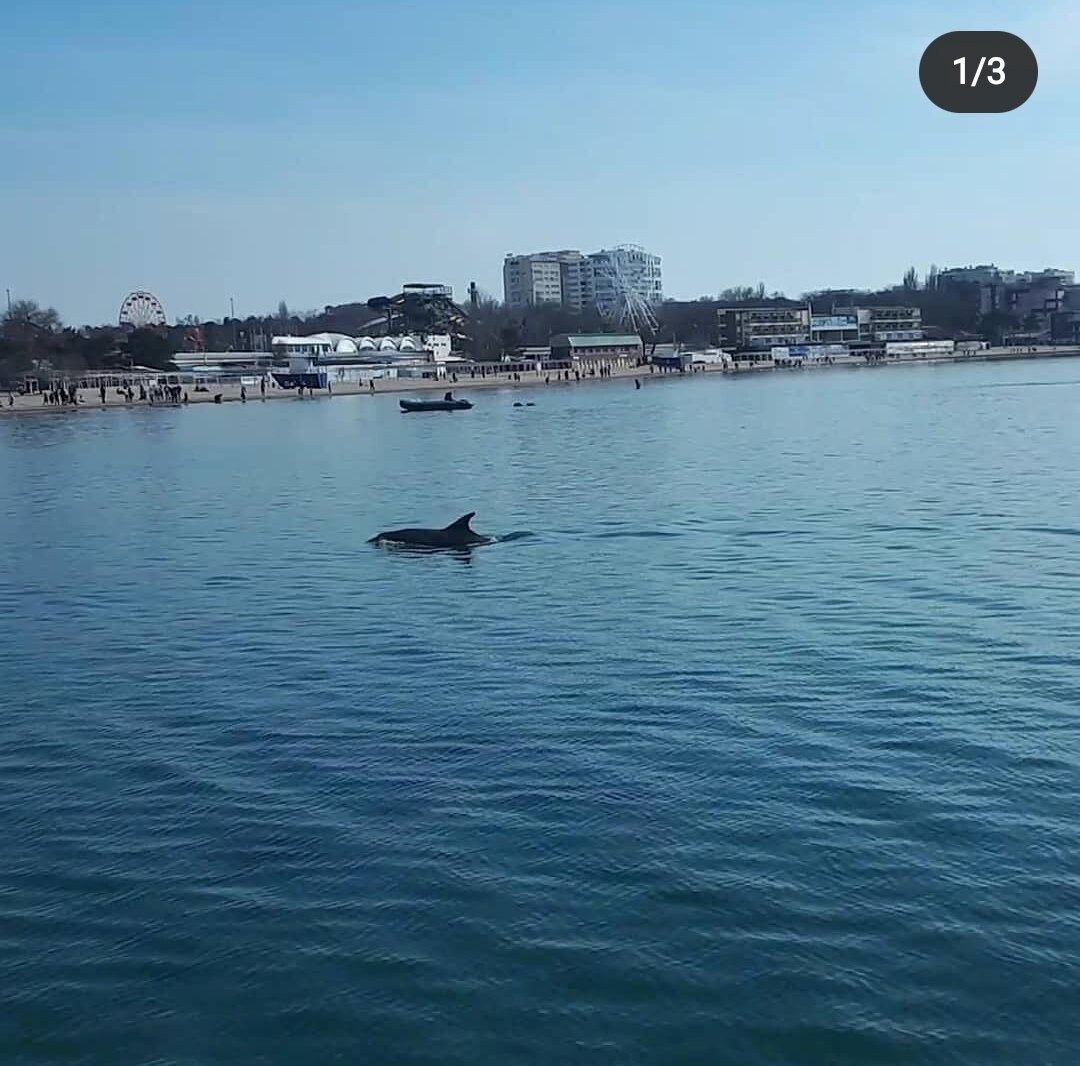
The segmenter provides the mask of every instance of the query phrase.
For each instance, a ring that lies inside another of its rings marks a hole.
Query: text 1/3
[[[985,66],[989,66],[990,70],[986,78],[987,82],[992,85],[1002,85],[1005,80],[1005,60],[999,57],[988,58],[984,56],[979,58],[979,60],[970,83],[971,88],[977,86]],[[967,63],[966,57],[958,57],[952,64],[959,67],[959,79],[960,85],[967,85],[966,77]]]
[[[1006,31],[953,31],[936,37],[926,48],[919,62],[919,82],[927,98],[940,109],[955,113],[1004,113],[1020,107],[1032,94],[1038,81],[1038,63],[1032,50],[1022,38]]]

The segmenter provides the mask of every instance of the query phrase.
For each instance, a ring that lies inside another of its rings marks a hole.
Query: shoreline
[[[339,396],[371,396],[432,391],[466,393],[470,390],[512,387],[569,387],[619,380],[693,379],[701,375],[725,375],[736,377],[774,372],[858,370],[879,370],[896,367],[1074,358],[1080,357],[1080,347],[1045,347],[1030,351],[1010,349],[987,349],[973,354],[937,356],[931,358],[907,357],[870,365],[861,359],[841,357],[831,363],[806,363],[801,366],[777,366],[770,360],[739,366],[728,364],[707,364],[692,372],[650,370],[649,366],[611,366],[608,376],[582,376],[580,380],[553,377],[554,372],[521,371],[519,381],[509,372],[491,374],[483,378],[460,377],[456,383],[443,379],[379,379],[374,390],[356,383],[338,383],[331,392],[323,390],[300,397],[295,390],[271,388],[264,394],[249,387],[246,402],[327,400]],[[242,403],[239,383],[218,384],[213,392],[190,394],[187,405],[143,400],[125,401],[110,388],[103,405],[96,389],[78,389],[79,403],[55,406],[42,403],[41,394],[15,395],[15,403],[9,406],[5,393],[0,393],[0,416],[70,414],[94,411],[154,407],[171,408],[211,403],[215,394],[220,393],[222,403]]]

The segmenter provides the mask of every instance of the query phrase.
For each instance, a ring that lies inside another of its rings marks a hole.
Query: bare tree
[[[43,308],[32,300],[16,300],[0,317],[0,325],[6,336],[11,332],[58,333],[62,328],[62,322],[58,313],[54,308]]]

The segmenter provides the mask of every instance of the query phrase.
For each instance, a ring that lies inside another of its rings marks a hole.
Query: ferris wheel
[[[623,266],[618,256],[612,254],[601,267],[599,273],[605,297],[601,305],[601,310],[605,318],[616,323],[621,328],[641,335],[643,331],[654,335],[659,327],[652,305]]]
[[[119,313],[119,325],[137,328],[164,326],[167,320],[162,304],[154,294],[144,291],[135,291],[127,295],[122,302]]]

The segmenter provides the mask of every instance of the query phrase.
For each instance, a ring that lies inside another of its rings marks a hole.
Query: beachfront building
[[[290,388],[302,384],[308,388],[325,388],[334,384],[365,383],[374,378],[397,377],[420,377],[443,378],[450,367],[463,361],[453,354],[450,334],[411,335],[351,338],[338,334],[323,333],[305,337],[283,336],[273,338],[272,346],[280,368],[274,371],[274,379],[283,387]]]
[[[768,349],[777,346],[807,344],[810,338],[811,311],[808,306],[788,303],[780,305],[720,308],[717,312],[721,345],[739,350]]]
[[[833,307],[832,316],[838,318],[855,319],[858,333],[853,337],[829,337],[828,340],[856,340],[862,342],[908,342],[921,340],[924,335],[920,308],[904,306]]]
[[[840,344],[854,342],[860,340],[860,315],[852,309],[845,311],[835,308],[832,314],[810,314],[810,339],[812,343],[829,344]]]
[[[625,364],[639,362],[643,356],[643,343],[640,336],[632,334],[598,334],[578,335],[560,334],[550,338],[551,361],[562,364],[584,361],[588,363]]]
[[[182,371],[192,371],[209,369],[234,370],[267,369],[274,363],[274,355],[264,351],[200,351],[175,353],[172,357],[173,364]]]

